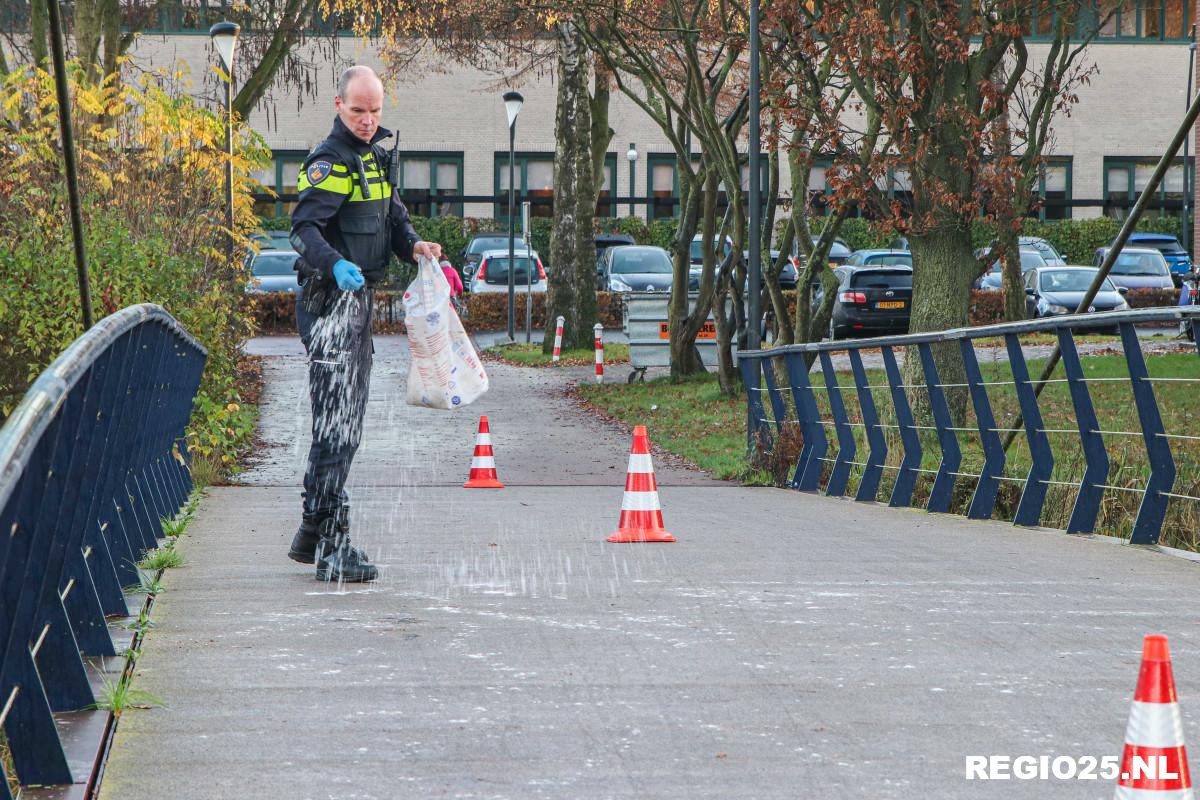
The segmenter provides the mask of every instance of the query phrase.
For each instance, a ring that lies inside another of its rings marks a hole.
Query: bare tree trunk
[[[31,58],[34,65],[44,67],[49,56],[48,41],[48,11],[45,4],[45,0],[31,0],[30,5],[31,38],[30,45]]]
[[[1019,218],[1024,211],[1025,201],[1017,189],[1020,181],[1014,181],[1017,185],[1012,186],[998,205],[997,222],[997,246],[988,256],[988,267],[997,254],[1001,259],[1002,286],[1004,293],[1004,320],[1017,321],[1025,317],[1025,305],[1018,238]],[[1012,154],[1012,135],[1008,108],[995,120],[998,128],[996,149],[999,154]],[[1002,91],[1006,80],[1002,61],[995,69],[993,84],[998,92]]]
[[[997,250],[1002,253],[1002,283],[1004,294],[1004,320],[1009,321],[1018,321],[1024,319],[1026,310],[1024,288],[1017,231],[1013,220],[1001,219],[998,227]],[[993,254],[989,254],[990,261]]]
[[[584,44],[574,23],[567,21],[556,24],[558,56],[558,75],[554,174],[555,200],[550,259],[553,269],[548,277],[546,320],[553,320],[560,315],[565,318],[563,346],[569,348],[590,347],[597,315],[595,287],[593,219],[596,197],[593,179],[591,106],[588,91],[589,67]],[[547,323],[543,344],[544,353],[552,351],[555,327]]]
[[[910,320],[910,333],[938,331],[966,326],[970,289],[975,273],[963,265],[973,263],[969,228],[947,226],[934,228],[926,232],[913,234],[910,238],[914,261],[913,296],[924,298],[922,303],[914,303]],[[933,345],[933,353],[941,384],[960,384],[944,390],[955,424],[961,423],[966,411],[965,370],[956,343]],[[905,383],[910,386],[925,386],[925,375],[917,349],[913,346],[906,349],[904,368]],[[922,419],[929,419],[930,409],[928,394],[924,389],[909,389],[909,398],[915,413]]]
[[[602,59],[594,59],[594,91],[590,100],[591,110],[591,153],[593,172],[593,184],[598,198],[603,186],[605,160],[609,145],[615,132],[609,127],[609,114],[611,91],[614,79],[611,71]],[[614,185],[612,195],[616,194]]]
[[[706,221],[702,227],[711,233],[715,226],[715,189],[717,180],[714,174],[710,179],[704,171],[692,178],[689,167],[677,163],[677,173],[680,177],[681,216],[675,246],[673,279],[669,313],[669,327],[672,381],[678,381],[690,375],[706,371],[695,344],[697,335],[706,320],[715,290],[715,281],[710,252],[701,276],[695,309],[689,313],[690,244],[702,212]],[[701,180],[711,183],[712,191],[701,189]]]

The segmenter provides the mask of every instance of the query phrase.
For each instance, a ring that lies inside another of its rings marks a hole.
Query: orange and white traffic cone
[[[633,439],[628,463],[626,483],[618,529],[607,541],[613,543],[656,542],[676,542],[675,538],[663,529],[663,520],[652,463],[646,426],[635,426],[633,434]]]
[[[480,421],[468,481],[464,484],[464,488],[504,488],[504,484],[498,480],[491,443],[488,416],[482,415]]]
[[[1161,635],[1147,635],[1144,640],[1142,662],[1128,723],[1115,800],[1193,800],[1182,727],[1167,638]]]

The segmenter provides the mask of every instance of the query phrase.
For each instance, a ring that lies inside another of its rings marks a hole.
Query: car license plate
[[[875,304],[877,309],[900,309],[905,307],[905,301],[882,301]]]

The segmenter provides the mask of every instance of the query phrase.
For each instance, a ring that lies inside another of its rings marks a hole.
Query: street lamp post
[[[750,0],[749,18],[750,64],[749,155],[749,225],[748,306],[747,343],[748,349],[758,349],[760,345],[761,303],[762,284],[761,280],[760,203],[760,112],[759,15],[758,0]]]
[[[523,97],[518,91],[510,91],[503,94],[509,130],[509,197],[508,201],[509,243],[508,276],[508,338],[510,342],[515,340],[515,227],[515,127],[517,118],[523,103]]]
[[[232,92],[234,51],[241,26],[237,24],[226,20],[214,24],[210,29],[209,34],[225,70],[226,152],[227,156],[225,182],[225,220],[227,231],[227,258],[232,262],[234,251],[233,189],[232,184],[233,162],[232,121]]]
[[[1181,234],[1180,238],[1186,248],[1193,252],[1193,257],[1196,256],[1194,244],[1189,226],[1189,212],[1191,204],[1191,196],[1189,192],[1193,191],[1194,179],[1189,183],[1188,155],[1190,135],[1183,140],[1183,206],[1181,224]],[[1191,107],[1194,59],[1196,48],[1195,26],[1193,24],[1191,40],[1189,47],[1189,61],[1185,111]]]
[[[88,267],[84,245],[80,198],[78,188],[77,159],[72,127],[61,18],[58,0],[46,0],[51,33],[52,52],[64,162],[81,307],[83,328],[87,331],[94,324]]]
[[[629,148],[626,154],[629,164],[629,194],[630,198],[629,209],[629,216],[635,216],[636,212],[633,200],[635,193],[635,165],[638,158],[638,153],[634,143],[630,143]]]

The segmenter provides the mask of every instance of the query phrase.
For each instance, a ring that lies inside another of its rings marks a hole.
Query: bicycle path
[[[187,564],[166,574],[133,685],[162,699],[162,707],[130,710],[121,717],[100,792],[102,800],[225,798],[722,798],[1110,798],[1112,785],[1094,781],[966,781],[967,755],[1119,755],[1145,633],[1169,634],[1188,738],[1200,743],[1195,721],[1200,703],[1200,637],[1188,599],[1200,591],[1200,569],[1193,562],[1110,542],[718,481],[660,458],[655,461],[667,527],[680,541],[670,545],[607,545],[619,515],[629,435],[582,414],[562,394],[568,380],[588,380],[588,368],[548,371],[489,365],[493,388],[477,406],[455,414],[412,408],[402,402],[408,355],[402,339],[379,337],[365,442],[351,477],[354,537],[382,568],[378,583],[357,587],[324,586],[284,555],[297,521],[298,487],[307,427],[303,358],[294,340],[255,341],[266,360],[260,458],[238,486],[211,488],[179,548]],[[503,491],[462,490],[478,412],[489,414]]]

